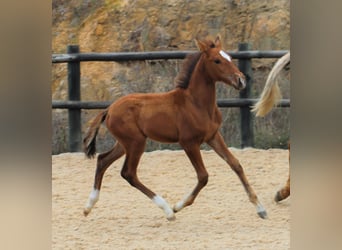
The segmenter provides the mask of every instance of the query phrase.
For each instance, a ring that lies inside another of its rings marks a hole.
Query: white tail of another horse
[[[282,69],[290,62],[290,52],[288,52],[278,60],[272,69],[266,81],[266,83],[263,91],[261,94],[260,98],[257,103],[253,106],[252,111],[256,113],[256,116],[265,116],[274,106],[278,104],[279,100],[281,99],[281,95],[280,90],[278,84],[277,78]]]

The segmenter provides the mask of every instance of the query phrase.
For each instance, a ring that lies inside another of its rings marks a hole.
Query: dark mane
[[[188,87],[191,76],[194,69],[201,55],[200,51],[195,53],[187,55],[185,59],[181,69],[179,73],[176,77],[174,81],[176,88],[181,88],[185,89]]]

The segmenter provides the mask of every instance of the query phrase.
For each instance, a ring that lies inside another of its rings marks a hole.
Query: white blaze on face
[[[220,52],[219,52],[221,56],[230,62],[231,62],[231,57],[223,51],[221,49]]]

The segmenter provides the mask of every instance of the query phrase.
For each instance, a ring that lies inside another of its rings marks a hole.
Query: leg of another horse
[[[290,194],[290,166],[289,168],[288,179],[286,185],[281,189],[277,192],[275,198],[274,198],[276,202],[280,202],[282,200],[286,199]],[[289,163],[290,161],[290,143],[288,144],[289,156]]]
[[[107,169],[112,163],[123,155],[125,154],[125,152],[122,146],[117,142],[112,149],[107,152],[100,154],[97,159],[97,168],[96,168],[94,184],[93,189],[89,196],[89,199],[85,208],[83,212],[85,216],[87,216],[99,198],[99,194],[103,177],[104,174]]]
[[[187,206],[191,205],[202,188],[207,184],[208,180],[208,174],[206,170],[201,156],[200,149],[199,145],[193,145],[186,147],[182,145],[186,153],[195,169],[197,174],[198,182],[196,186],[191,193],[184,197],[184,199],[180,201],[174,206],[173,210],[176,212],[180,211],[182,209]]]
[[[207,142],[215,151],[215,152],[227,162],[233,170],[238,176],[242,183],[248,196],[250,201],[256,206],[258,215],[262,218],[267,218],[267,214],[266,211],[259,201],[254,191],[250,185],[244,173],[244,171],[242,167],[239,162],[228,149],[220,133],[218,131],[215,136],[209,141]]]
[[[127,150],[126,157],[121,173],[121,175],[124,179],[128,181],[128,183],[139,190],[147,196],[159,207],[164,210],[167,219],[171,221],[175,219],[174,213],[170,206],[161,196],[157,195],[152,191],[140,182],[139,178],[137,176],[137,169],[139,161],[144,150],[145,145],[145,141],[141,142],[135,142],[131,145],[126,147]]]

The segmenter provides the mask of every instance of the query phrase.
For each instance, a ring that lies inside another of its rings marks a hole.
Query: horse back
[[[143,94],[145,93],[131,94],[120,98],[109,107],[107,121],[106,121],[108,129],[117,137],[119,134],[123,134],[135,136],[142,135],[158,141],[167,142],[177,142],[178,138],[177,120],[178,106],[175,102],[174,95],[172,92],[163,93]]]

